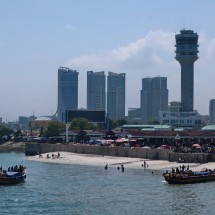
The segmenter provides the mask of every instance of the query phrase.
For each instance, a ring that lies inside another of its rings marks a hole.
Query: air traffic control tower
[[[194,101],[194,63],[198,58],[198,34],[191,30],[181,30],[180,33],[175,35],[176,43],[176,52],[175,50],[176,55],[175,59],[180,63],[181,67],[181,100],[184,112],[191,112],[193,111]]]

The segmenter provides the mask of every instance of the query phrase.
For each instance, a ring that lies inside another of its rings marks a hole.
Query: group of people
[[[60,154],[59,151],[57,155],[56,156],[53,152],[52,155],[53,160],[55,158],[60,158]],[[50,154],[47,154],[46,157],[47,159],[51,158]]]
[[[123,173],[124,171],[124,165],[122,164],[121,163],[121,167],[117,167],[118,171],[119,170],[121,169]],[[145,168],[149,166],[147,162],[145,160],[144,163],[141,165]],[[108,168],[108,164],[106,164],[105,167],[106,171]],[[185,168],[183,164],[183,167],[180,166],[180,170],[182,167],[183,170],[183,172]],[[188,164],[188,166],[189,166],[189,165]],[[189,167],[188,168],[189,170]]]
[[[124,166],[125,165],[121,164],[121,167],[117,167],[118,171],[119,170],[121,169],[123,173],[124,171]]]
[[[189,171],[189,165],[188,163],[187,167],[184,165],[181,166],[180,164],[179,168],[177,167],[176,169],[172,168],[172,173],[179,173],[177,174],[183,173],[187,171]]]
[[[117,169],[120,170],[121,169],[123,173],[124,171],[124,165],[122,163],[120,168],[118,165]],[[108,168],[108,164],[105,165],[105,170],[109,169]]]
[[[23,172],[25,168],[23,165],[18,165],[20,166],[16,165],[14,166],[8,167],[8,172]]]

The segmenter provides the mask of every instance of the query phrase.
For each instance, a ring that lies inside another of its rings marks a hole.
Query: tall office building
[[[215,123],[215,99],[211,99],[210,101],[209,108],[209,113],[210,123],[213,124]]]
[[[116,120],[123,119],[125,116],[125,73],[123,73],[117,74],[112,72],[108,72],[107,81],[107,113],[110,119]]]
[[[21,130],[23,130],[28,129],[29,125],[29,117],[23,116],[19,116],[19,126]]]
[[[194,63],[198,58],[198,35],[191,30],[181,30],[180,33],[175,35],[176,43],[176,52],[175,50],[176,55],[175,59],[180,63],[181,67],[181,100],[183,107],[183,111],[187,112],[191,112],[193,111],[194,103]]]
[[[168,102],[168,95],[167,82],[167,78],[165,77],[155,77],[153,78],[143,78],[142,80],[141,101],[141,116],[143,123],[147,124],[150,121],[159,121],[159,111],[162,111],[167,110]]]
[[[59,121],[64,122],[65,122],[65,114],[66,110],[77,110],[78,108],[78,74],[79,74],[76,70],[72,70],[68,68],[64,67],[60,67],[58,70],[58,103],[57,116]]]
[[[98,111],[105,111],[106,105],[106,85],[105,83],[106,79],[105,74],[103,71],[99,72],[88,71],[87,74],[87,110]]]

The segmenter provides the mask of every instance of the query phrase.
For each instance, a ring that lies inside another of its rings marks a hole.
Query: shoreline
[[[140,158],[120,157],[105,156],[88,154],[81,154],[69,152],[59,151],[60,155],[58,159],[57,156],[57,152],[53,152],[45,153],[41,154],[41,156],[37,155],[33,156],[28,156],[27,159],[30,160],[39,162],[43,162],[63,164],[68,164],[72,165],[73,164],[80,165],[97,166],[104,167],[108,164],[109,168],[114,168],[118,167],[122,164],[123,164],[125,168],[143,169],[152,170],[162,170],[164,171],[169,170],[184,165],[186,168],[189,164],[189,168],[194,171],[199,171],[204,168],[206,168],[214,170],[215,168],[215,164],[214,162],[204,163],[203,164],[197,163],[185,163],[171,162],[164,160],[153,160]],[[47,158],[47,154],[49,154],[51,158]],[[144,167],[144,161],[148,164]],[[54,158],[52,158],[52,154],[55,154]]]

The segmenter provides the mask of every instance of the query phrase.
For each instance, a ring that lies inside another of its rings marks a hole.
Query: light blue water
[[[125,172],[118,171],[116,167],[109,167],[107,171],[104,168],[98,167],[75,165],[54,164],[31,161],[27,160],[24,154],[8,153],[0,153],[0,163],[5,169],[9,166],[23,164],[27,166],[27,178],[25,183],[13,186],[0,186],[0,214],[26,214],[30,215],[39,214],[50,214],[54,215],[65,214],[80,215],[84,214],[95,215],[109,215],[132,214],[137,215],[142,214],[146,215],[153,214],[165,214],[169,215],[196,214],[214,214],[214,204],[215,182],[189,185],[169,185],[163,180],[161,171],[154,171],[154,175],[149,171],[143,169],[139,170],[125,168]]]

